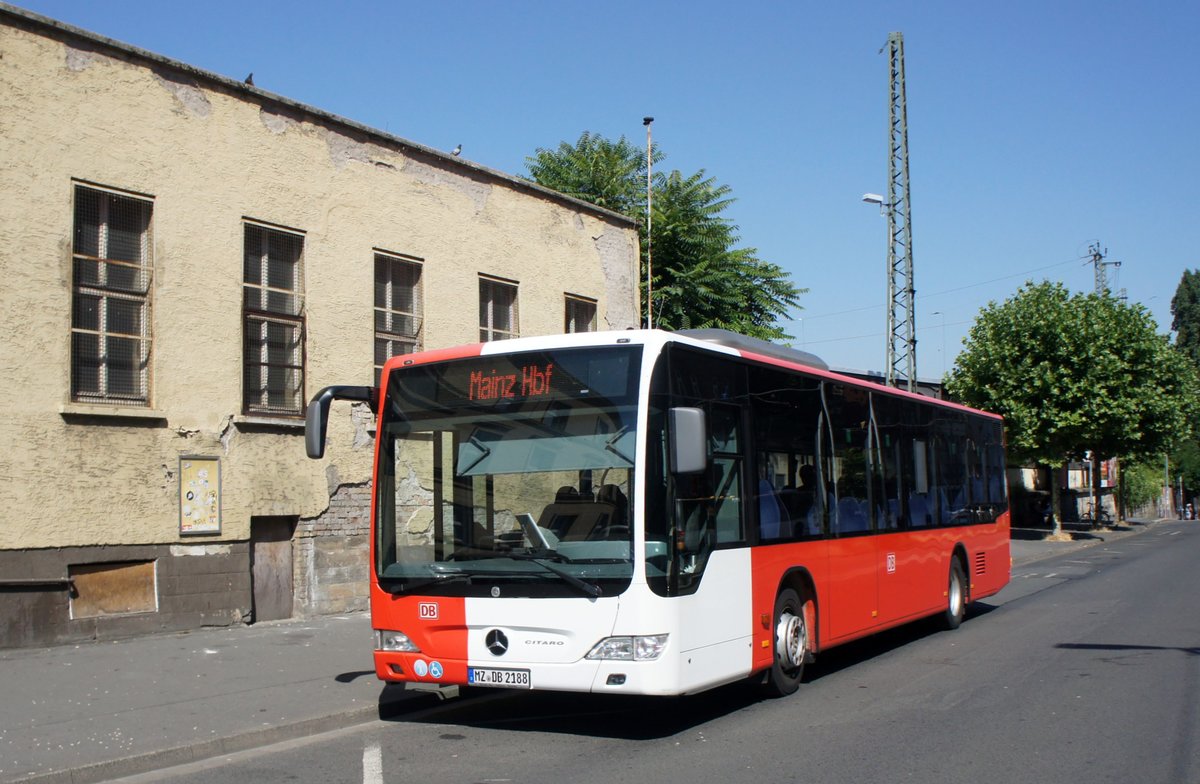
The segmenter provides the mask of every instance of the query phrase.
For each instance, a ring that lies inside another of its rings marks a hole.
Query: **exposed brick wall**
[[[321,615],[363,610],[367,609],[371,486],[369,482],[360,484],[343,484],[336,489],[325,512],[315,518],[301,520],[297,528],[294,543],[295,565],[295,606],[297,615]]]

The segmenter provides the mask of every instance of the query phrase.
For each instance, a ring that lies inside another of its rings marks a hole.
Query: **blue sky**
[[[738,199],[729,212],[744,240],[809,290],[789,327],[795,342],[840,367],[882,370],[885,350],[886,223],[861,195],[886,192],[888,87],[884,48],[889,31],[902,31],[905,40],[919,376],[938,377],[949,367],[981,306],[1008,298],[1026,280],[1060,280],[1075,292],[1092,289],[1093,269],[1083,261],[1096,241],[1121,265],[1109,282],[1149,309],[1164,333],[1170,328],[1170,300],[1185,269],[1199,268],[1200,98],[1195,42],[1200,39],[1200,2],[854,2],[850,3],[606,2],[238,2],[23,0],[18,6],[237,80],[253,71],[256,86],[429,146],[449,150],[461,142],[465,158],[511,174],[525,174],[525,157],[587,131],[644,142],[643,115],[654,115],[654,140],[668,156],[661,168],[708,172]]]

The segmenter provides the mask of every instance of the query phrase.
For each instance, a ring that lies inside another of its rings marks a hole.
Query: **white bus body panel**
[[[533,688],[616,693],[663,694],[693,693],[749,676],[752,658],[752,623],[749,549],[715,551],[710,558],[698,591],[690,596],[664,598],[652,592],[645,583],[634,582],[621,597],[540,599],[471,598],[466,600],[469,667],[528,669]],[[607,637],[665,634],[669,635],[666,649],[657,661],[590,660],[585,657],[597,643]],[[489,650],[486,639],[493,630],[503,633],[508,647],[498,655]]]

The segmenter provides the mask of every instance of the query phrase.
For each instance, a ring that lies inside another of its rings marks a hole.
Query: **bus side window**
[[[922,438],[911,440],[911,471],[909,475],[909,518],[911,526],[915,528],[925,528],[934,524],[936,511],[930,502],[929,461],[928,442]]]
[[[936,469],[936,491],[934,499],[938,510],[938,525],[962,525],[973,521],[968,504],[966,441],[966,417],[957,413],[945,412],[935,420],[933,438]]]
[[[749,394],[753,432],[755,464],[752,472],[755,482],[759,540],[764,542],[783,541],[816,536],[822,533],[824,517],[823,494],[819,492],[816,443],[821,427],[821,382],[814,378],[781,371],[775,368],[752,368],[749,377]]]
[[[709,412],[710,432],[710,453],[712,457],[714,518],[716,526],[716,543],[721,544],[739,542],[745,539],[742,497],[743,478],[741,474],[741,408],[729,405],[713,404]]]
[[[840,535],[861,533],[871,530],[871,473],[873,468],[870,462],[868,432],[870,416],[867,391],[830,383],[827,399],[832,422],[836,497],[836,522],[834,533]]]
[[[693,474],[670,473],[667,477],[667,504],[671,516],[670,537],[671,556],[665,588],[667,594],[683,595],[695,591],[713,549],[723,545],[744,543],[746,539],[745,517],[748,497],[744,433],[745,367],[727,359],[674,344],[666,353],[669,382],[665,408],[682,407],[701,408],[705,413],[707,438],[708,466],[705,471]]]

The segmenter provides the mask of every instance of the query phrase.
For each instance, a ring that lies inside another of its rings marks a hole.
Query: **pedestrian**
[[[1196,520],[1196,513],[1193,504],[1189,502],[1186,504],[1185,515],[1185,519],[1190,520]]]

